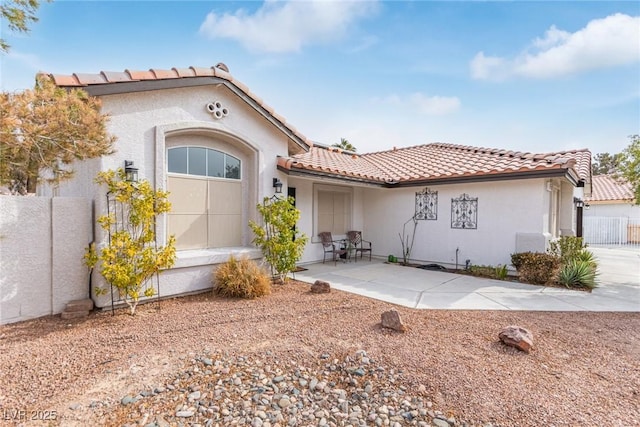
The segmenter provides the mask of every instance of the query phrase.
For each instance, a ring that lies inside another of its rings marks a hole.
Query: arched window
[[[168,149],[168,172],[192,175],[213,177],[231,179],[241,179],[241,160],[224,152],[208,148],[198,147],[178,147]]]
[[[176,235],[176,248],[180,250],[234,247],[242,245],[243,224],[247,222],[243,217],[243,181],[242,160],[221,150],[194,145],[168,147],[167,154],[167,187],[170,193],[169,198],[172,204],[172,211],[168,215],[168,233]]]

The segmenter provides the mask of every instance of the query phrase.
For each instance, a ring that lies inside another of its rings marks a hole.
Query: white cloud
[[[486,56],[480,51],[470,62],[471,76],[476,79],[501,80],[511,76],[531,78],[550,78],[568,75],[595,69],[612,67],[631,64],[640,61],[640,18],[618,13],[601,19],[592,20],[583,28],[573,33],[560,30],[553,26],[545,33],[544,37],[535,39],[528,48],[512,59],[490,56]]]
[[[505,59],[498,57],[485,56],[484,52],[480,52],[470,61],[470,66],[471,74],[474,79],[493,80],[501,80],[505,77],[505,73],[507,66],[507,62]]]
[[[432,97],[426,96],[420,93],[414,93],[409,98],[410,102],[423,113],[429,115],[443,115],[452,113],[456,111],[460,108],[460,100],[456,97],[430,96]]]
[[[390,95],[383,99],[374,99],[375,102],[388,104],[410,110],[416,111],[422,114],[431,116],[438,115],[445,115],[453,113],[459,110],[461,105],[460,99],[456,97],[436,96],[428,96],[417,92],[406,96],[401,96],[396,94]]]
[[[252,15],[242,8],[233,13],[217,14],[213,12],[209,13],[200,28],[200,33],[210,38],[227,38],[236,40],[251,51],[281,53],[298,51],[305,45],[330,42],[341,39],[358,19],[369,16],[377,11],[378,6],[377,1],[334,1],[328,0],[288,1],[268,0]]]

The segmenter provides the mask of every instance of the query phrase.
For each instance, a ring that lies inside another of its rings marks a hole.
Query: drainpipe
[[[94,199],[91,199],[91,240],[89,243],[89,247],[95,243],[95,223],[96,225],[95,216],[95,203]],[[93,267],[89,269],[88,285],[89,291],[89,298],[93,301],[95,307],[95,302],[93,299],[92,283]]]
[[[53,201],[53,196],[49,200],[50,222],[50,228],[49,226],[50,236],[50,258],[49,262],[50,266],[50,314],[53,315],[54,313],[54,249],[54,224]]]
[[[457,272],[458,268],[458,259],[459,251],[459,247],[457,247],[455,253],[455,269]]]

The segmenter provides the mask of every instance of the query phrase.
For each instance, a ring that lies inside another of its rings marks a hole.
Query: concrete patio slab
[[[554,311],[613,311],[640,312],[640,250],[621,250],[601,248],[591,248],[600,264],[599,286],[592,293],[561,288],[538,286],[509,281],[494,280],[438,271],[432,271],[386,263],[379,259],[369,261],[316,264],[305,265],[306,271],[296,273],[296,279],[310,283],[320,279],[329,282],[333,288],[412,308],[423,309]]]

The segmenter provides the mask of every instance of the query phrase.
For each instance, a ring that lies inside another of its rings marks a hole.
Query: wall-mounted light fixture
[[[585,204],[583,200],[579,198],[575,197],[573,199],[574,204],[576,207],[577,208],[584,208],[585,206]]]
[[[273,178],[273,188],[275,189],[275,193],[278,194],[282,193],[282,191],[283,183],[277,178]]]
[[[125,179],[129,182],[137,182],[138,180],[138,168],[134,167],[134,162],[130,160],[125,160],[124,163]]]

